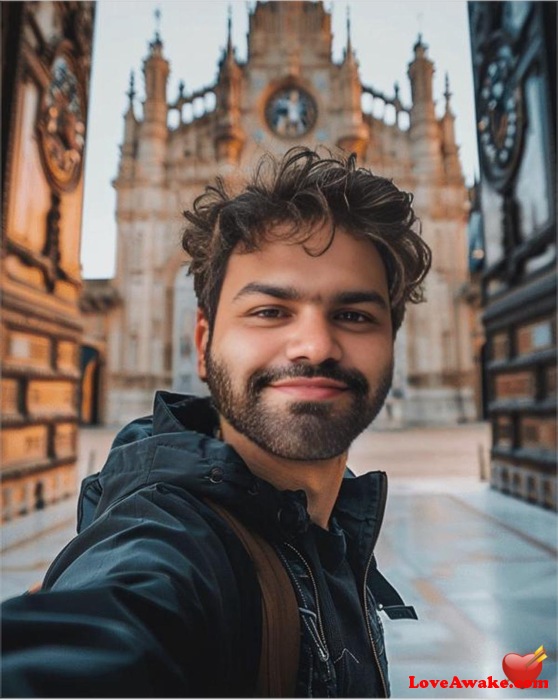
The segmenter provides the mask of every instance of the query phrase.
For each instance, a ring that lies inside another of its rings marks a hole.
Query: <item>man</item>
[[[195,332],[200,376],[209,385],[211,400],[158,393],[153,416],[136,421],[119,433],[102,473],[86,479],[80,498],[78,536],[51,565],[41,592],[9,601],[4,610],[5,694],[33,696],[251,696],[258,691],[258,669],[263,633],[270,622],[261,615],[261,588],[252,561],[231,525],[213,507],[223,508],[272,546],[295,592],[301,634],[294,690],[295,696],[379,697],[390,694],[383,634],[377,611],[383,604],[392,617],[415,616],[377,570],[373,553],[385,505],[386,481],[383,471],[355,478],[346,468],[348,447],[379,412],[391,384],[394,338],[403,318],[406,301],[420,301],[420,285],[430,265],[430,251],[416,232],[411,197],[386,180],[356,167],[354,157],[324,158],[307,149],[293,149],[279,163],[267,158],[239,195],[231,196],[220,180],[197,199],[189,213],[183,239],[200,307]]]

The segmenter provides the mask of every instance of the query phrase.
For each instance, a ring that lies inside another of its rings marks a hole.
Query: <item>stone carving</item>
[[[81,176],[85,141],[85,103],[82,86],[77,76],[78,72],[75,61],[67,50],[62,50],[55,55],[51,70],[51,80],[44,91],[39,113],[38,124],[39,142],[44,165],[50,180],[57,190],[72,191],[76,186]]]
[[[290,138],[305,135],[314,125],[316,118],[317,110],[313,98],[305,91],[296,87],[288,87],[280,90],[271,96],[266,107],[266,118],[269,126],[279,137]]]

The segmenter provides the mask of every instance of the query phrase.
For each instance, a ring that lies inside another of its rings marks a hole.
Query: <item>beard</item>
[[[316,366],[300,364],[282,368],[270,368],[255,371],[249,378],[245,387],[234,386],[232,370],[223,362],[211,354],[209,347],[206,353],[206,380],[217,410],[235,429],[264,450],[280,458],[302,461],[326,460],[340,455],[347,451],[354,439],[369,426],[381,409],[392,383],[393,361],[382,370],[375,388],[371,389],[366,377],[357,369],[345,369],[338,366],[337,362],[329,360]],[[345,382],[347,395],[336,401],[293,401],[279,405],[266,401],[264,390],[271,383],[281,380],[301,377],[308,378],[319,377]]]

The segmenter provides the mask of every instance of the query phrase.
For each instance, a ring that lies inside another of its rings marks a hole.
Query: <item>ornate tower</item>
[[[421,423],[421,413],[436,422],[446,422],[445,415],[453,421],[465,421],[474,418],[472,349],[470,343],[470,317],[460,292],[467,279],[467,245],[466,234],[468,202],[455,140],[450,103],[449,87],[446,82],[446,103],[444,115],[437,118],[433,93],[434,64],[427,56],[427,46],[420,35],[413,49],[414,57],[408,68],[412,98],[408,135],[414,175],[411,187],[415,197],[415,208],[421,220],[423,235],[433,250],[433,265],[426,282],[427,303],[408,309],[406,325],[407,346],[406,350],[407,370],[404,410],[408,423]]]
[[[408,73],[411,85],[412,105],[410,112],[410,128],[409,133],[414,156],[418,167],[416,176],[421,177],[435,178],[438,182],[442,175],[442,167],[439,131],[435,111],[435,105],[433,97],[433,85],[434,65],[427,55],[428,46],[423,43],[421,34],[414,47],[414,60],[409,64]]]
[[[157,29],[143,64],[145,96],[141,118],[136,118],[134,109],[135,89],[133,78],[128,93],[129,104],[124,116],[124,131],[118,175],[113,184],[117,193],[118,240],[115,287],[118,295],[127,302],[122,307],[115,309],[108,351],[110,369],[108,419],[113,420],[140,405],[149,405],[154,389],[170,382],[170,350],[164,341],[165,329],[172,325],[172,310],[164,294],[163,269],[168,254],[169,236],[166,221],[168,207],[166,187],[166,168],[169,130],[168,122],[167,86],[170,66],[163,53],[163,43]]]
[[[453,184],[461,185],[463,180],[455,134],[455,116],[452,111],[450,102],[452,94],[450,90],[448,74],[446,72],[445,81],[445,90],[444,94],[445,102],[445,110],[440,123],[441,127],[442,155],[444,172],[446,180]]]
[[[168,133],[167,122],[168,107],[167,102],[167,83],[169,72],[169,64],[163,55],[163,44],[157,31],[154,39],[149,46],[149,53],[143,64],[143,69],[145,85],[145,100],[143,104],[143,119],[140,126],[138,144],[138,153],[137,157],[141,175],[154,183],[160,183],[164,175],[163,168],[166,155],[166,145]]]
[[[123,140],[121,148],[121,157],[119,165],[119,172],[118,176],[119,180],[124,181],[133,179],[135,172],[135,166],[137,153],[138,135],[138,122],[135,115],[134,109],[135,87],[135,82],[134,73],[131,71],[129,89],[127,94],[129,99],[128,108],[124,115],[124,129]]]
[[[339,70],[339,81],[341,94],[340,105],[342,114],[340,128],[341,135],[337,141],[338,147],[349,152],[355,152],[360,159],[364,156],[369,140],[369,131],[364,123],[361,102],[362,90],[357,61],[352,45],[350,19],[347,15],[347,42],[344,52],[344,57]]]
[[[233,164],[238,162],[246,137],[242,128],[240,111],[242,83],[242,70],[236,59],[235,52],[232,42],[232,19],[229,15],[228,22],[227,44],[219,64],[218,78],[215,92],[216,98],[216,112],[215,145],[216,157],[219,163]]]

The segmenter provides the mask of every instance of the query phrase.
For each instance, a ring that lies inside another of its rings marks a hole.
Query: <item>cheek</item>
[[[281,363],[280,336],[270,332],[265,334],[254,332],[249,329],[237,330],[232,329],[221,333],[213,339],[211,350],[214,355],[227,364],[234,380],[234,376],[243,376],[251,374],[258,369]]]
[[[393,362],[394,352],[392,339],[386,337],[385,339],[377,338],[374,343],[364,342],[353,348],[349,362],[366,374],[370,376],[376,375],[382,371]]]

